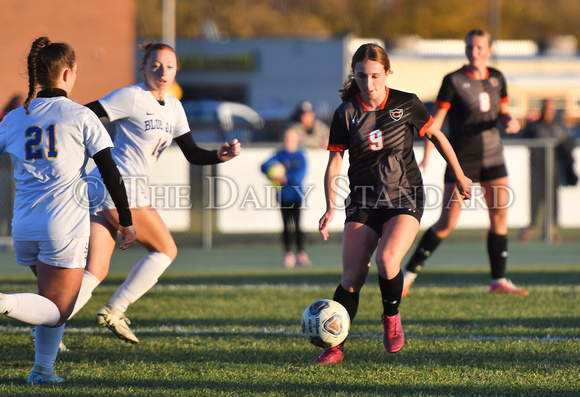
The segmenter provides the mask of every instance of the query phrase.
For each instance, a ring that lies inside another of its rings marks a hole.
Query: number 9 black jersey
[[[328,149],[332,151],[343,151],[348,149],[350,163],[348,172],[350,187],[350,202],[371,207],[409,208],[414,209],[423,207],[423,187],[421,175],[413,153],[414,129],[422,137],[433,122],[432,117],[417,96],[413,94],[387,88],[386,97],[378,110],[369,111],[358,94],[341,104],[335,112],[331,126]]]

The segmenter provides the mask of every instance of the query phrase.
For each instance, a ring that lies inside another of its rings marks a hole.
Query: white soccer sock
[[[59,320],[61,315],[57,306],[47,298],[37,294],[29,293],[19,293],[15,294],[5,294],[4,315],[11,318],[33,325],[42,325],[50,327],[56,324]]]
[[[92,297],[92,293],[100,283],[99,279],[91,273],[85,269],[83,276],[82,284],[79,293],[72,313],[69,317],[69,319],[78,313],[86,304],[90,299]]]
[[[119,288],[109,302],[108,306],[118,309],[122,312],[126,311],[128,306],[137,300],[156,284],[159,278],[171,263],[171,259],[165,254],[158,252],[151,252],[140,260],[133,268],[123,284]]]
[[[65,324],[55,328],[51,328],[43,326],[37,326],[35,329],[35,362],[33,370],[34,372],[38,372],[44,376],[50,376],[53,372],[53,367],[59,350],[59,346],[63,335]]]

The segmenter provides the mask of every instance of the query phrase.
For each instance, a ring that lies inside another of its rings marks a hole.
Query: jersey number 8
[[[44,158],[44,153],[42,149],[38,147],[42,142],[43,132],[42,128],[35,126],[26,128],[25,137],[29,138],[25,143],[25,153],[27,161],[40,160]],[[47,144],[48,149],[46,155],[47,158],[56,158],[58,154],[56,148],[55,129],[55,125],[53,124],[46,128],[48,141]]]

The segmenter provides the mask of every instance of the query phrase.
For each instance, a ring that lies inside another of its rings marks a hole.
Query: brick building
[[[2,49],[0,53],[0,109],[4,107],[12,96],[17,93],[25,96],[28,90],[26,60],[32,41],[41,36],[48,36],[52,41],[69,43],[75,49],[78,65],[78,77],[71,98],[81,103],[97,99],[115,89],[135,82],[136,5],[136,0],[102,0],[95,2],[68,0],[3,0],[0,4],[0,36],[2,40]]]

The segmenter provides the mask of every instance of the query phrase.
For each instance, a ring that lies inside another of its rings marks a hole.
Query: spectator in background
[[[326,149],[328,144],[329,128],[326,124],[317,118],[314,112],[312,103],[307,101],[303,101],[296,108],[292,116],[292,126],[296,131],[300,139],[300,143],[303,147],[310,148],[321,148]]]
[[[310,266],[311,262],[304,250],[303,234],[300,228],[300,214],[304,196],[303,183],[307,166],[305,156],[299,147],[300,139],[294,127],[288,127],[284,135],[284,147],[261,166],[261,171],[269,177],[280,189],[277,195],[282,215],[283,225],[283,242],[285,250],[283,264],[284,268],[293,268],[297,262],[299,266]],[[292,232],[294,232],[297,253],[296,257],[291,249]]]
[[[570,135],[566,126],[556,117],[557,109],[553,99],[545,99],[542,104],[539,120],[528,123],[524,131],[524,137],[534,139],[540,138],[556,140],[557,144],[552,167],[553,172],[550,176],[553,180],[553,189],[550,193],[546,191],[546,147],[530,147],[531,197],[531,210],[530,225],[521,231],[520,238],[521,242],[527,242],[532,239],[538,216],[539,209],[544,202],[547,194],[552,194],[553,210],[553,220],[557,221],[557,188],[564,183],[575,185],[578,178],[566,177],[564,182],[560,177],[561,173],[560,165],[564,165],[564,172],[568,173],[566,163],[574,165],[570,145],[566,145],[570,140]],[[563,242],[563,237],[552,230],[554,241],[559,244]],[[571,173],[575,175],[572,167]]]
[[[15,188],[13,176],[13,166],[9,155],[0,157],[0,236],[7,236],[11,235],[11,224],[13,213],[13,205]],[[0,122],[11,111],[23,105],[25,98],[18,94],[13,96],[5,107],[0,115]]]

